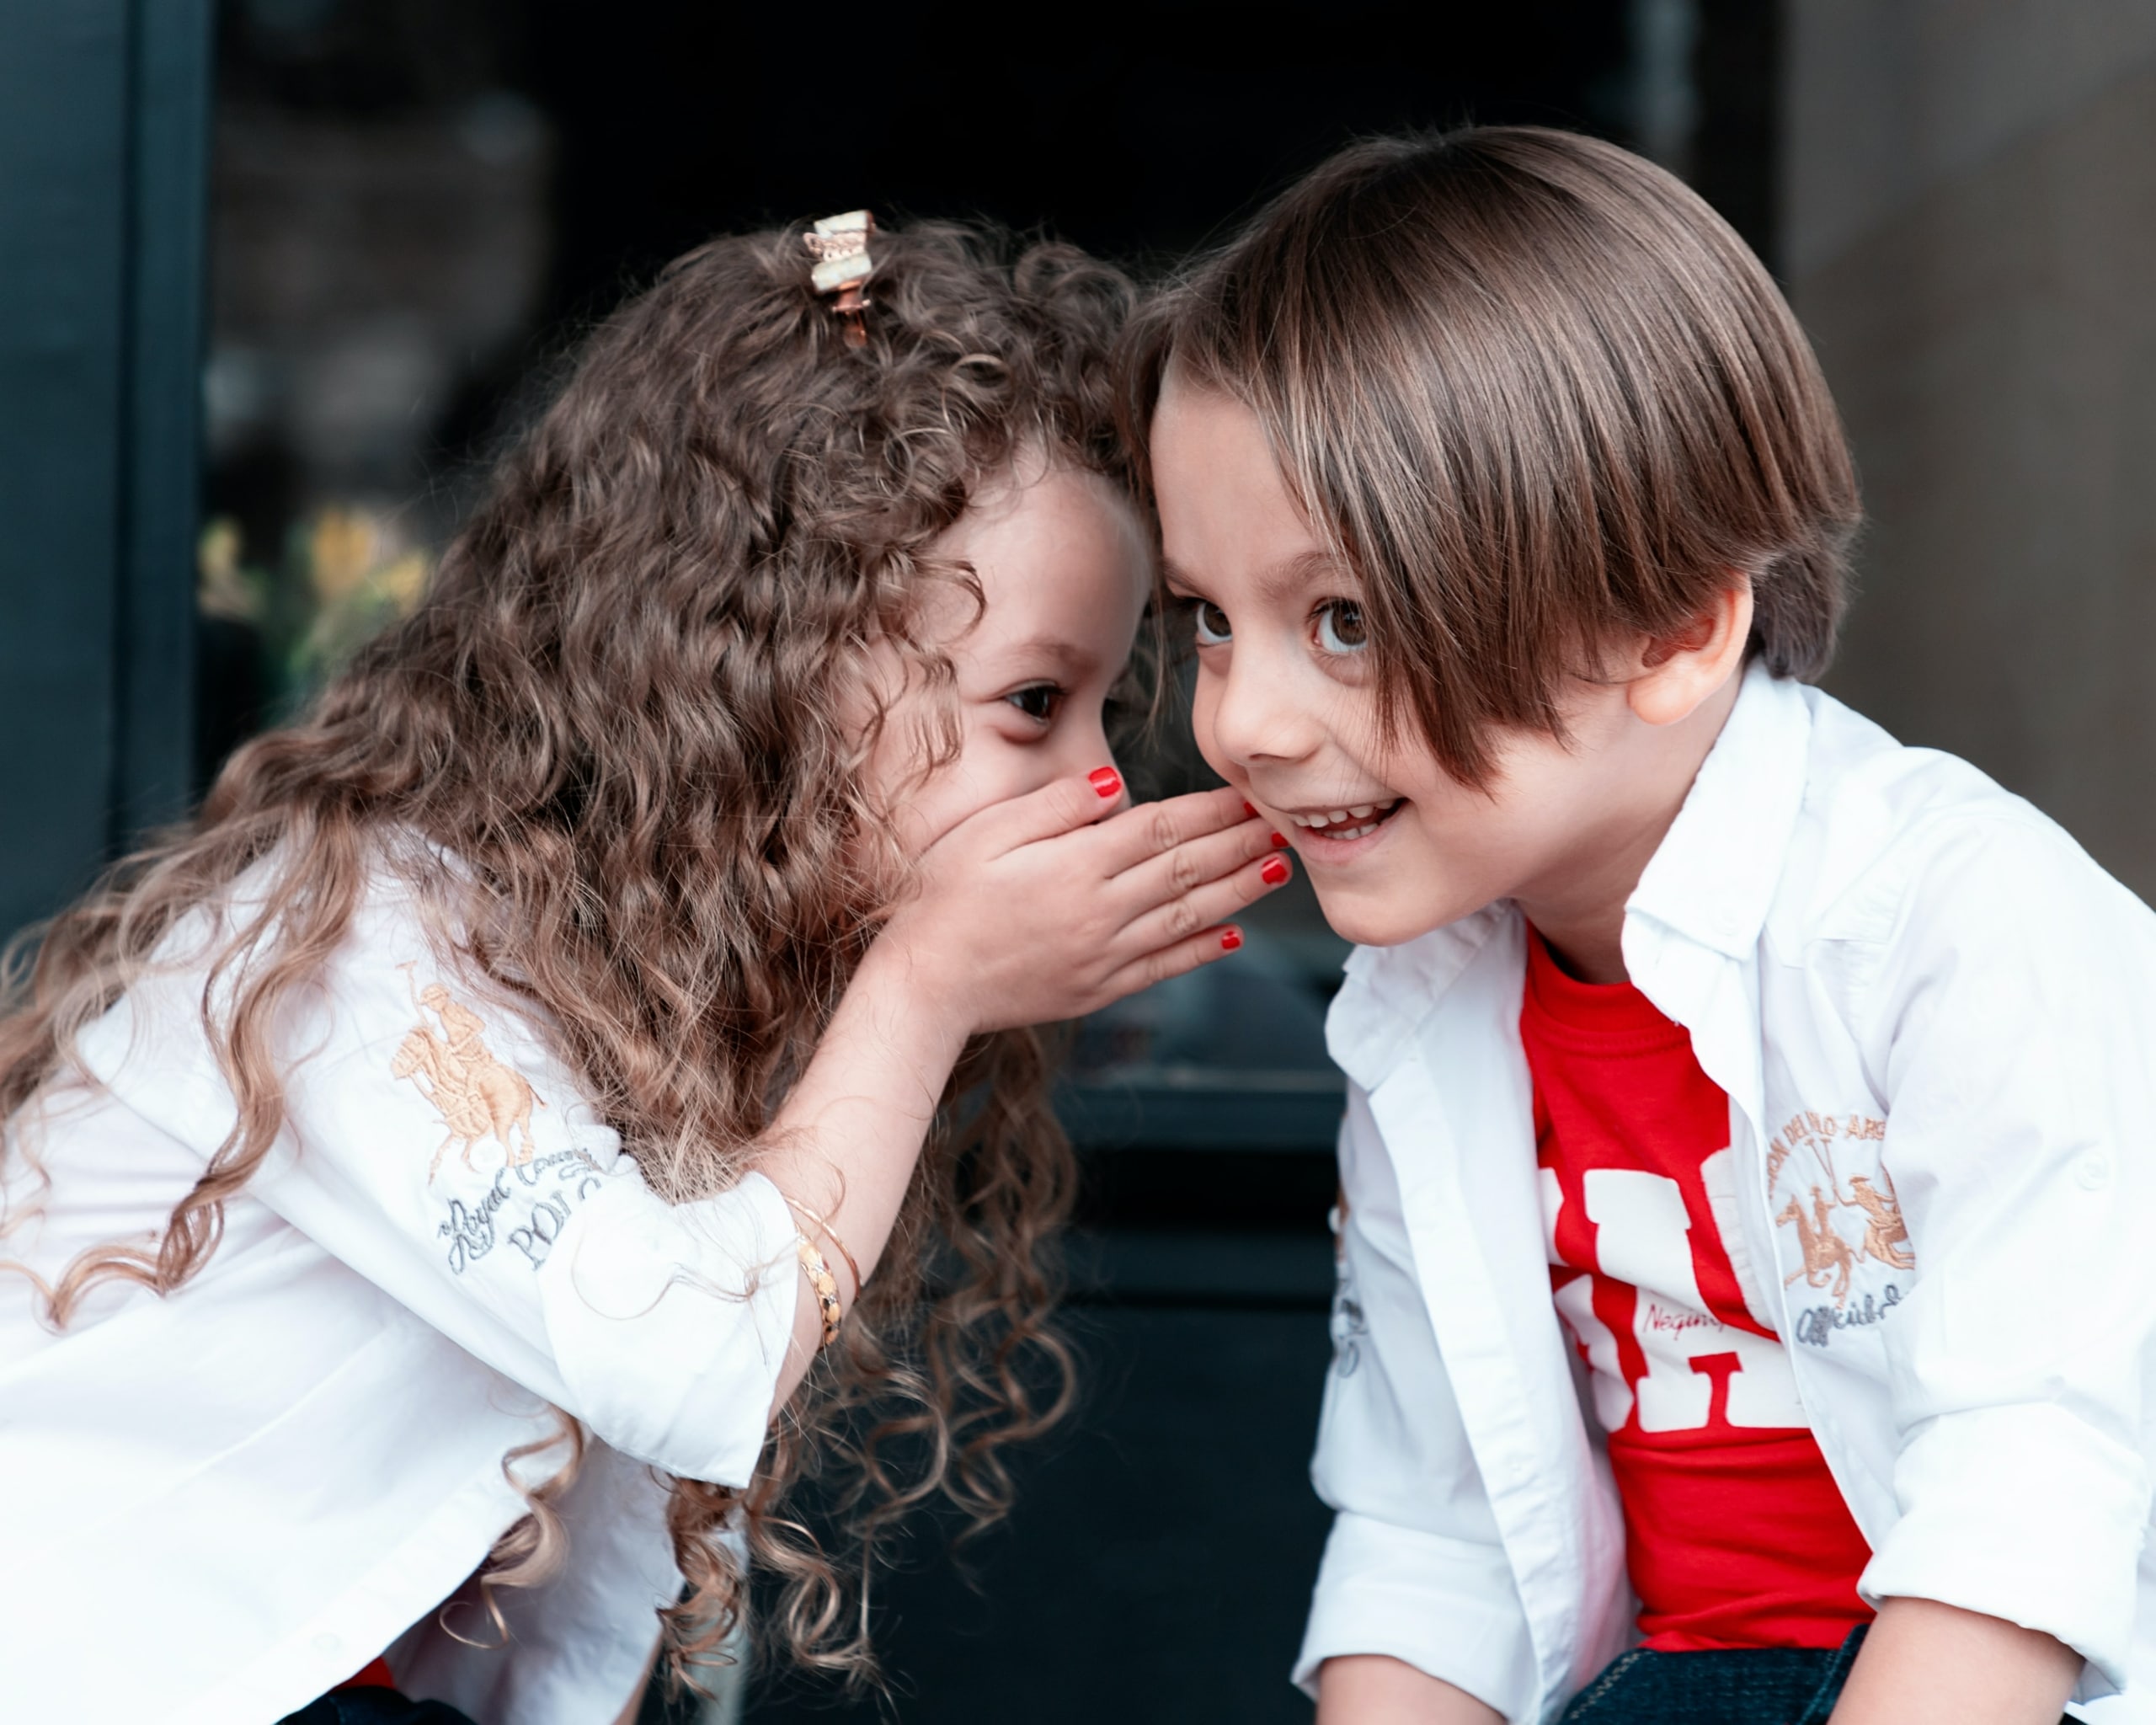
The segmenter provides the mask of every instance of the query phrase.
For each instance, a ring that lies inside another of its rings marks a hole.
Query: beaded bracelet
[[[839,1296],[838,1284],[822,1253],[805,1235],[798,1236],[798,1256],[817,1299],[821,1316],[823,1332],[818,1351],[827,1349],[838,1337],[844,1314]]]
[[[852,1277],[852,1298],[858,1298],[864,1286],[864,1279],[859,1264],[843,1241],[824,1215],[803,1203],[788,1199],[788,1206],[798,1221],[805,1221],[832,1247],[835,1248]]]

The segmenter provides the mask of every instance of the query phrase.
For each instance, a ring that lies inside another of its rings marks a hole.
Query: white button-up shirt
[[[1827,696],[1753,670],[1684,807],[1627,905],[1621,942],[1630,976],[1661,1012],[1687,1028],[1702,1070],[1729,1095],[1732,1182],[1714,1208],[1753,1313],[1783,1338],[1807,1422],[1874,1555],[1860,1583],[1865,1597],[1922,1596],[2049,1632],[2085,1658],[2075,1713],[2105,1725],[2156,1722],[2156,1571],[2145,1554],[2156,1422],[2146,1391],[2156,1322],[2156,918],[2041,814],[1952,757],[1904,747]],[[1342,1142],[1341,1294],[1313,1479],[1337,1512],[1295,1675],[1306,1687],[1333,1655],[1389,1654],[1459,1685],[1517,1722],[1550,1720],[1599,1665],[1634,1640],[1619,1506],[1551,1298],[1526,1065],[1518,1035],[1526,935],[1517,910],[1501,905],[1396,948],[1358,950],[1328,1022],[1330,1049],[1351,1080]]]
[[[754,1174],[720,1197],[674,1208],[652,1194],[529,1015],[485,994],[430,947],[407,896],[378,884],[320,981],[291,1001],[276,1029],[289,1111],[279,1145],[225,1212],[221,1236],[198,1274],[168,1297],[109,1281],[97,1287],[63,1331],[45,1325],[32,1276],[51,1282],[86,1247],[151,1242],[236,1124],[235,1103],[201,1029],[203,916],[170,944],[182,961],[141,982],[80,1039],[88,1077],[8,1123],[0,1316],[0,1717],[29,1722],[263,1725],[307,1704],[386,1649],[405,1689],[456,1704],[486,1725],[584,1725],[613,1717],[633,1691],[658,1626],[652,1613],[680,1590],[652,1469],[740,1487],[751,1478],[794,1314],[796,1226],[776,1188]],[[566,1502],[568,1566],[545,1587],[498,1590],[513,1634],[506,1646],[469,1594],[440,1610],[527,1507],[520,1490],[559,1467],[559,1432],[561,1409],[593,1437]]]

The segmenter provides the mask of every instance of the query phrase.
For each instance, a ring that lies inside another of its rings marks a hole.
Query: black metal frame
[[[207,0],[0,0],[0,798],[8,841],[0,846],[0,935],[58,907],[142,828],[181,814],[192,788],[195,548],[214,5]]]

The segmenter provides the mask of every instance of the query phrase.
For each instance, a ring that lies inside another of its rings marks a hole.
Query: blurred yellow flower
[[[433,573],[432,552],[407,540],[396,517],[350,504],[324,506],[289,534],[281,564],[270,570],[247,565],[242,529],[234,519],[219,515],[205,522],[198,543],[198,609],[203,616],[248,624],[259,641],[280,710],[294,712],[376,633],[416,611]]]
[[[323,606],[333,606],[356,593],[376,565],[381,549],[382,533],[374,520],[363,510],[335,507],[323,509],[307,533],[307,550],[309,582]]]
[[[217,516],[205,523],[198,543],[197,608],[202,615],[243,622],[259,622],[263,608],[260,588],[241,567],[242,537],[238,525],[229,517]]]
[[[381,569],[374,582],[400,617],[409,616],[416,607],[430,574],[430,560],[424,552],[414,549]]]

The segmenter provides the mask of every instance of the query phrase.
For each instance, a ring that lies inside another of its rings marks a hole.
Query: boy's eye
[[[1231,626],[1225,611],[1209,601],[1196,600],[1191,602],[1195,638],[1199,645],[1217,645],[1225,644],[1231,637]]]
[[[1317,611],[1317,642],[1321,650],[1337,656],[1361,653],[1369,645],[1369,634],[1362,608],[1357,601],[1342,599],[1326,601]]]
[[[1045,724],[1053,718],[1065,693],[1058,686],[1050,683],[1039,683],[1018,689],[1004,697],[1005,701],[1038,723]]]

